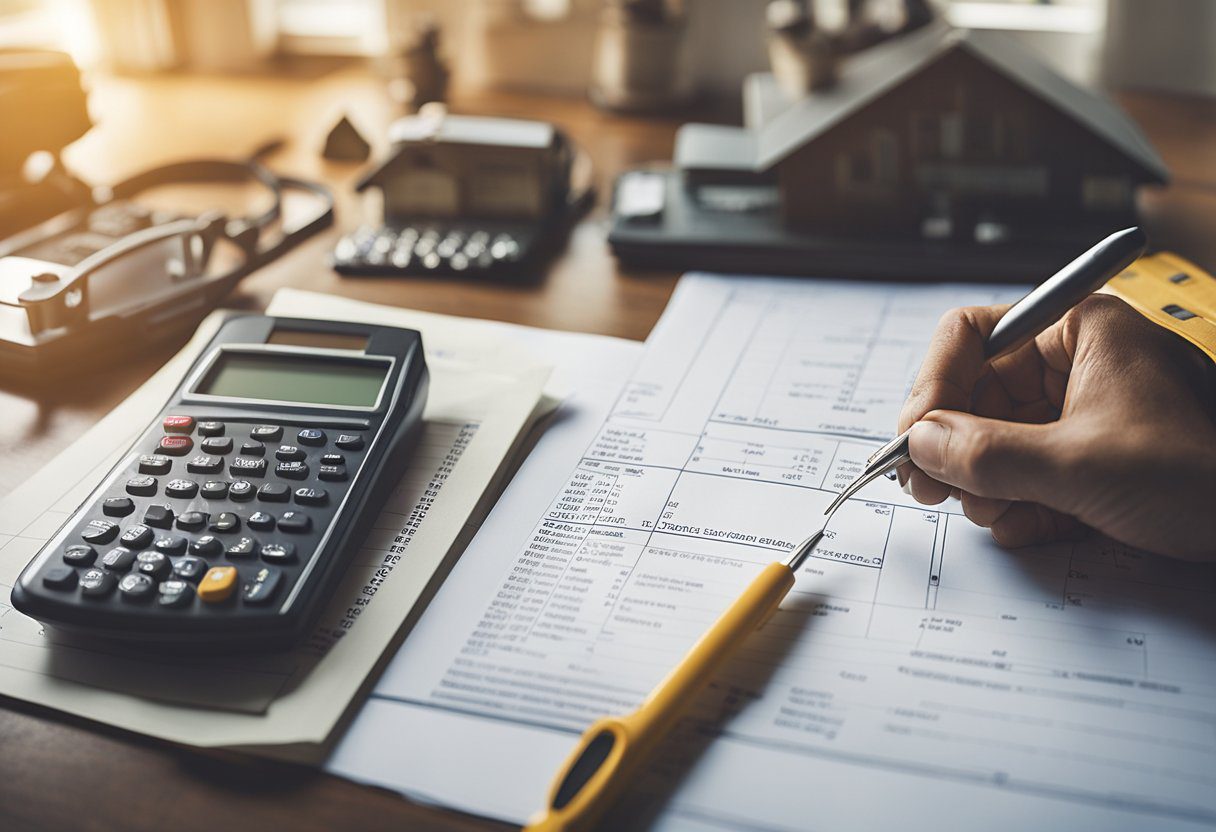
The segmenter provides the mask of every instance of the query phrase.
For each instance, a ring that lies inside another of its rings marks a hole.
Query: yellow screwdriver
[[[732,653],[773,614],[795,583],[795,574],[823,536],[821,529],[794,548],[788,560],[770,563],[694,645],[675,668],[651,692],[637,709],[628,715],[603,717],[592,724],[558,773],[550,793],[547,808],[535,816],[524,829],[534,832],[552,832],[590,829],[642,767],[690,703]]]

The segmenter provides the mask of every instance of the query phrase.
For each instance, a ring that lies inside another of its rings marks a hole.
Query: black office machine
[[[175,645],[233,649],[285,645],[303,636],[335,586],[344,565],[399,478],[420,425],[428,378],[419,332],[389,327],[244,315],[225,322],[153,422],[26,568],[12,590],[13,607],[49,625],[86,636]]]
[[[483,277],[498,280],[533,280],[540,272],[537,262],[560,245],[572,222],[591,203],[590,164],[558,129],[544,122],[448,115],[441,106],[427,105],[420,114],[399,120],[390,128],[391,155],[363,178],[357,186],[359,191],[379,190],[383,198],[383,226],[361,228],[343,238],[333,252],[333,266],[339,273],[351,275],[438,275]]]
[[[332,223],[333,199],[323,186],[277,175],[256,160],[202,159],[173,163],[151,169],[105,189],[96,189],[78,206],[0,242],[0,378],[28,379],[62,375],[117,359],[188,334],[242,278]],[[269,196],[268,205],[243,217],[209,211],[195,216],[151,210],[137,200],[142,192],[162,185],[252,183]],[[315,205],[307,218],[287,227],[283,206],[288,194],[307,194]]]

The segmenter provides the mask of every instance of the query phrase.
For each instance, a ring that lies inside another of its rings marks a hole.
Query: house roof
[[[355,185],[356,192],[378,184],[389,168],[396,163],[403,148],[424,143],[467,146],[485,146],[529,150],[545,150],[554,146],[558,138],[557,130],[551,123],[513,119],[444,114],[437,116],[423,114],[408,116],[397,120],[388,128],[391,147],[388,157],[363,176]]]
[[[768,170],[785,157],[848,118],[854,112],[917,75],[924,68],[956,50],[963,50],[1052,106],[1125,155],[1153,181],[1167,182],[1169,170],[1134,122],[1105,96],[1079,86],[1058,74],[1013,38],[995,31],[958,29],[937,23],[875,47],[852,58],[843,66],[837,86],[793,103],[762,126],[757,136],[756,170]]]

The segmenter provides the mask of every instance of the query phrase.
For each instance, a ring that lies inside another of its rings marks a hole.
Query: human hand
[[[971,521],[990,528],[996,542],[1009,548],[1082,535],[1087,527],[1147,551],[1196,560],[1216,560],[1216,364],[1193,346],[1149,321],[1116,297],[1094,294],[1030,343],[985,366],[982,344],[1008,306],[962,308],[946,314],[940,322],[898,423],[900,432],[913,425],[909,440],[911,463],[900,468],[900,477],[920,503],[938,504],[954,493]]]

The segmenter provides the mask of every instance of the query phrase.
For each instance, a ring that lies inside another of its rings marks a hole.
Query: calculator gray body
[[[228,320],[213,338],[155,420],[24,570],[12,591],[13,607],[51,626],[87,636],[236,649],[285,646],[305,635],[404,469],[421,422],[428,377],[419,333],[408,329],[248,315]],[[302,402],[269,398],[280,387],[306,398],[331,400]],[[221,599],[212,576],[231,588]]]

